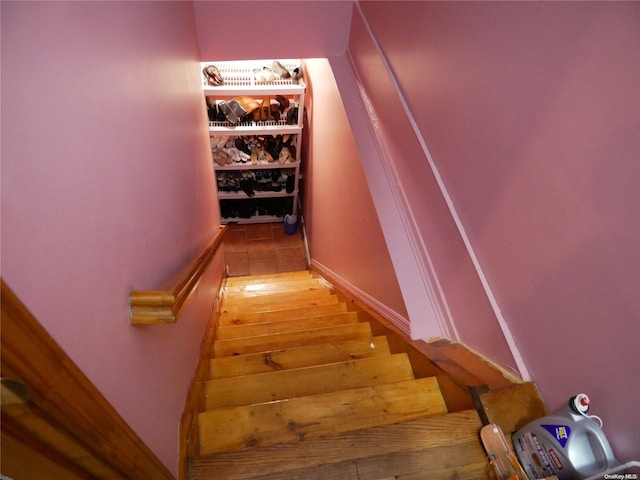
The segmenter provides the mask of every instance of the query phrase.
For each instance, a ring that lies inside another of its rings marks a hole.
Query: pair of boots
[[[236,124],[240,122],[245,117],[260,108],[260,105],[254,98],[242,96],[227,100],[220,101],[217,105],[219,109],[231,123]]]

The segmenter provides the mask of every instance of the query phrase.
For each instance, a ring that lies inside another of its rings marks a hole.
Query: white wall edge
[[[372,125],[377,145],[380,152],[381,163],[389,185],[391,193],[398,208],[398,214],[404,230],[413,256],[416,260],[415,266],[418,270],[426,291],[437,322],[444,336],[460,340],[459,335],[454,322],[443,290],[437,276],[434,266],[416,222],[411,205],[407,197],[382,131],[381,131],[375,109],[366,92],[350,54],[347,52],[362,101],[367,111],[367,115]],[[412,338],[416,338],[417,330]]]
[[[444,322],[430,286],[421,267],[425,264],[417,254],[418,250],[412,240],[398,195],[398,191],[392,187],[394,180],[388,168],[389,163],[382,158],[384,145],[380,143],[374,131],[375,121],[371,118],[367,109],[367,100],[358,81],[355,70],[347,56],[329,58],[352,129],[363,167],[386,242],[411,323],[411,337],[425,339],[446,337],[451,338],[451,333]]]

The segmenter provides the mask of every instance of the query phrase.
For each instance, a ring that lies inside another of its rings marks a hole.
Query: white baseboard
[[[400,331],[410,337],[410,323],[408,319],[391,309],[374,298],[351,283],[346,279],[316,260],[311,259],[311,267],[321,275],[327,277],[326,279],[337,283],[337,287],[346,292],[373,310],[394,325]]]

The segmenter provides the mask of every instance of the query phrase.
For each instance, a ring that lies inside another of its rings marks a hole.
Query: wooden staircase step
[[[300,270],[300,271],[266,274],[243,276],[227,277],[225,280],[225,285],[237,286],[238,285],[247,285],[265,283],[270,283],[282,281],[291,281],[296,279],[313,278],[318,278],[313,273],[308,270]]]
[[[358,323],[358,316],[356,312],[341,312],[341,313],[308,317],[304,319],[298,319],[277,321],[268,323],[263,323],[218,327],[216,336],[218,340],[230,339],[281,333],[300,330],[301,328],[310,329],[349,324]]]
[[[235,302],[231,304],[223,304],[221,308],[221,314],[237,313],[239,312],[248,313],[267,312],[302,307],[312,307],[321,305],[334,304],[340,303],[336,295],[314,292],[310,294],[289,295],[284,298],[274,299],[273,301],[263,300],[259,302],[251,300]]]
[[[390,351],[386,337],[381,336],[359,340],[346,341],[304,346],[295,348],[259,353],[230,356],[210,359],[209,368],[209,378],[213,379],[285,370],[371,357],[389,355]]]
[[[426,416],[446,413],[446,407],[435,377],[355,389],[246,406],[221,408],[199,413],[199,442],[201,455],[218,452],[289,442],[376,426],[413,420]]]
[[[419,466],[426,472],[422,476],[400,477],[401,478],[486,479],[486,455],[479,445],[478,432],[483,425],[474,409],[460,412],[428,417],[412,421],[363,429],[330,436],[306,438],[304,442],[266,446],[260,448],[202,456],[194,459],[189,465],[189,478],[204,480],[292,479],[347,480],[360,478],[346,474],[346,462],[353,464],[357,470],[370,471],[377,469],[375,480],[387,477],[398,478],[389,468],[403,451],[408,458],[407,464],[415,464],[417,457],[422,457],[425,451],[447,447],[448,457],[441,455],[439,461],[426,455],[432,462]],[[438,470],[443,470],[445,465],[458,465],[465,463],[448,471],[448,476],[438,475]],[[465,457],[460,458],[458,447],[464,448]],[[340,475],[331,475],[329,469],[339,471]],[[399,469],[412,470],[400,464]],[[467,445],[475,445],[471,450]]]
[[[276,293],[319,289],[330,290],[326,285],[312,278],[307,279],[293,280],[245,285],[227,286],[223,288],[225,297],[250,296],[254,296],[267,295]]]
[[[369,386],[380,385],[413,379],[413,373],[407,354],[395,354],[387,357],[374,357],[337,363],[237,377],[212,380],[205,383],[205,410],[218,408],[248,405],[320,394]]]
[[[271,351],[307,345],[311,345],[336,341],[372,338],[371,328],[368,323],[357,323],[309,330],[305,330],[252,337],[246,337],[239,339],[219,340],[214,343],[214,357]]]
[[[346,303],[330,303],[325,305],[311,306],[307,306],[269,312],[254,312],[250,313],[242,312],[229,312],[221,315],[218,322],[219,326],[228,326],[244,324],[263,323],[281,320],[296,319],[301,319],[316,315],[322,315],[349,311]]]
[[[225,295],[222,305],[223,305],[223,311],[225,306],[229,306],[233,307],[264,303],[277,303],[289,300],[293,298],[311,298],[329,296],[333,293],[328,289],[320,287],[313,288],[299,289],[296,291],[274,291],[257,295]]]

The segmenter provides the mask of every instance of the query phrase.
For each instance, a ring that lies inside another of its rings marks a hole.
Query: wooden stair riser
[[[389,355],[390,351],[386,338],[382,336],[358,340],[321,344],[267,352],[214,358],[210,360],[210,379],[215,379],[293,369],[371,357]]]
[[[218,340],[235,339],[239,338],[288,332],[301,330],[301,328],[310,329],[358,323],[358,317],[356,312],[344,312],[342,313],[310,317],[303,319],[286,320],[273,322],[223,327],[218,328],[216,336]]]
[[[290,298],[272,302],[265,302],[257,303],[249,302],[243,305],[234,302],[233,306],[229,305],[223,305],[221,309],[222,314],[252,313],[267,312],[303,307],[313,307],[323,305],[335,304],[339,303],[338,297],[334,295],[319,295],[304,295],[300,297],[290,296]]]
[[[200,442],[200,453],[205,454],[294,441],[388,424],[413,420],[427,416],[447,413],[436,379],[428,378],[343,391],[247,406],[222,408],[204,412],[199,414]]]
[[[347,305],[343,303],[331,303],[326,305],[308,306],[268,312],[249,313],[245,312],[232,312],[220,315],[218,323],[220,327],[258,323],[268,323],[273,321],[302,319],[313,316],[345,312],[349,311]]]
[[[207,410],[224,407],[240,406],[321,394],[363,387],[380,385],[413,379],[412,369],[406,354],[397,354],[387,357],[377,357],[283,371],[252,375],[248,377],[235,377],[210,381],[205,383],[205,404]]]
[[[372,338],[370,327],[368,323],[358,323],[312,330],[304,330],[277,334],[218,341],[214,343],[214,357],[271,351],[301,346],[339,341]]]
[[[487,480],[486,458],[482,449],[475,440],[462,444],[457,444],[455,448],[447,447],[436,447],[423,450],[409,451],[388,454],[335,463],[323,464],[308,468],[302,468],[279,473],[253,476],[248,480],[407,480],[448,480],[460,478],[467,480]]]
[[[458,445],[473,443],[478,444],[478,432],[483,424],[474,410],[424,418],[413,421],[370,428],[343,433],[337,435],[306,439],[302,442],[280,445],[276,445],[200,457],[191,464],[190,475],[201,480],[247,480],[255,477],[257,473],[261,475],[284,474],[292,474],[296,471],[311,470],[323,465],[376,457],[383,468],[385,455],[406,451],[416,451],[447,446],[455,451]],[[486,456],[482,451],[479,457],[474,456],[468,460],[481,462],[483,474],[486,467]],[[466,470],[457,470],[462,472],[459,478],[476,478],[465,476]],[[458,478],[450,474],[449,478]],[[429,475],[420,478],[431,478]]]

